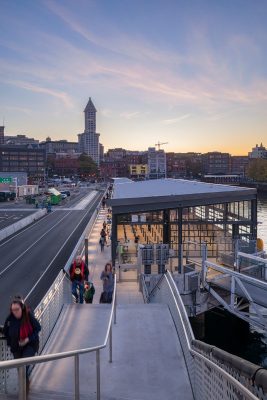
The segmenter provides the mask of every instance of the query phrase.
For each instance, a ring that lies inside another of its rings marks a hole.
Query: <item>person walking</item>
[[[112,271],[112,267],[110,263],[106,263],[105,267],[101,274],[100,279],[102,280],[103,284],[103,291],[101,297],[103,298],[103,302],[110,303],[112,302],[112,299],[114,287],[114,275]]]
[[[94,288],[93,282],[89,281],[87,282],[85,282],[84,289],[84,297],[85,303],[89,304],[93,303],[93,299],[95,292],[95,286]]]
[[[107,244],[107,234],[105,229],[103,227],[100,233],[100,236],[104,238],[104,243]]]
[[[10,308],[10,313],[5,322],[3,330],[5,336],[7,340],[7,343],[15,359],[22,358],[33,357],[38,352],[39,346],[39,333],[41,330],[40,324],[33,314],[29,309],[20,296],[16,296],[11,303]],[[29,388],[29,365],[26,368],[26,389],[28,394]]]
[[[70,278],[72,282],[72,293],[75,298],[77,304],[79,299],[80,304],[83,304],[84,298],[84,282],[88,280],[89,272],[88,266],[86,264],[83,260],[81,255],[78,255],[71,265],[69,273],[70,273]],[[78,294],[78,290],[79,292],[79,297]]]
[[[99,241],[101,252],[105,251],[104,250],[105,242],[105,238],[101,236],[100,235],[100,240]]]

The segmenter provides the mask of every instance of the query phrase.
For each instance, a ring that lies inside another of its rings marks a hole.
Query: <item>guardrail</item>
[[[39,337],[40,341],[39,348],[39,352],[41,352],[50,336],[58,318],[62,310],[64,304],[68,304],[73,302],[69,281],[62,269],[44,297],[35,309],[34,313],[42,327]],[[1,360],[0,363],[0,394],[8,392],[10,394],[18,393],[18,377],[16,369],[1,369]],[[76,254],[81,252],[80,248],[84,246],[84,239],[90,235],[98,215],[102,198],[101,198],[96,209],[92,215],[81,237],[77,243],[64,268],[68,272],[71,264]],[[13,357],[3,337],[0,337],[0,359],[5,360],[11,360]]]
[[[12,224],[13,225],[8,226],[5,228],[1,229],[0,234],[0,241],[1,241],[12,235],[18,231],[29,225],[33,222],[41,218],[45,215],[46,215],[47,211],[48,210],[44,209],[35,212],[32,214],[24,218],[19,221]]]
[[[202,342],[196,341],[182,300],[176,285],[171,275],[168,270],[158,286],[158,290],[155,289],[150,297],[150,302],[159,302],[167,304],[171,313],[177,332],[183,353],[186,366],[193,393],[196,400],[216,399],[228,399],[237,400],[244,399],[248,400],[265,399],[267,388],[267,371],[255,366],[256,369],[251,368],[251,363],[240,359],[214,347],[213,356],[210,358],[208,345]],[[230,358],[235,360],[229,368]],[[253,372],[253,375],[248,379],[249,372]],[[239,372],[237,367],[239,364]]]
[[[0,370],[5,369],[13,369],[18,368],[19,386],[19,400],[26,400],[26,366],[40,364],[44,363],[72,357],[74,358],[74,388],[75,400],[80,400],[79,369],[79,355],[86,354],[92,352],[96,352],[96,386],[97,400],[100,400],[100,350],[106,347],[109,341],[109,362],[112,362],[112,320],[114,320],[114,324],[116,324],[116,308],[117,304],[116,293],[116,274],[114,277],[114,289],[110,315],[104,342],[100,345],[83,349],[79,349],[65,352],[37,356],[20,359],[4,361],[0,362]]]

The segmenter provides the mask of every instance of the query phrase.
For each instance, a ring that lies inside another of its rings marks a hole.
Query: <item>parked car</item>
[[[63,190],[65,191],[60,191],[61,194],[64,194],[69,197],[71,195],[69,190]]]
[[[68,197],[67,194],[61,192],[61,199],[63,200],[67,198]]]

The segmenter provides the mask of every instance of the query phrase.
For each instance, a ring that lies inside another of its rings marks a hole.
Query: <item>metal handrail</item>
[[[75,357],[75,359],[80,355],[92,352],[96,352],[97,366],[97,400],[100,400],[100,364],[99,351],[107,346],[108,340],[110,338],[110,356],[109,361],[112,362],[112,320],[114,316],[114,324],[116,324],[116,310],[117,304],[116,291],[117,287],[116,278],[116,273],[114,276],[114,286],[113,297],[112,301],[111,308],[107,330],[103,344],[96,346],[82,349],[72,350],[70,351],[37,356],[24,358],[23,359],[9,360],[0,362],[0,369],[8,369],[19,368],[19,400],[26,400],[26,366],[44,363],[51,361],[54,361],[66,358]],[[79,400],[79,389],[76,384],[76,380],[79,380],[79,377],[76,372],[79,370],[79,361],[78,363],[76,359],[75,363],[75,400]]]
[[[178,290],[169,271],[164,276],[168,285],[176,307],[177,312],[180,318],[181,323],[188,348],[192,356],[197,358],[203,361],[208,365],[214,369],[235,386],[243,395],[247,396],[246,399],[251,400],[258,400],[258,398],[249,390],[245,387],[237,380],[227,372],[218,365],[212,361],[207,357],[192,348],[191,341],[188,335],[184,320],[182,313],[186,313],[185,309],[186,308],[182,307],[182,312],[180,309],[177,302],[177,297],[180,303],[182,303]],[[176,297],[169,281],[170,280],[173,284],[174,289],[176,292]],[[188,322],[188,328],[192,331],[191,326],[189,327],[189,320]],[[183,316],[187,318],[187,314]]]
[[[226,274],[230,276],[233,276],[242,280],[255,286],[262,287],[260,288],[267,289],[267,283],[263,281],[253,277],[249,276],[243,274],[232,270],[228,268],[224,267],[221,266],[208,261],[205,261],[206,268],[210,268],[222,273],[222,274]]]

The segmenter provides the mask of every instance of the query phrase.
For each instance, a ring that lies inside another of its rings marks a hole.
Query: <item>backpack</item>
[[[102,292],[100,298],[99,302],[100,304],[104,304],[109,302],[108,293],[106,292]]]

